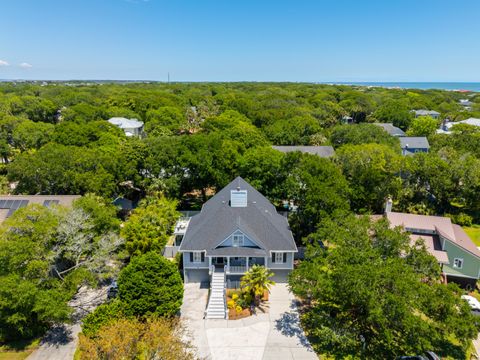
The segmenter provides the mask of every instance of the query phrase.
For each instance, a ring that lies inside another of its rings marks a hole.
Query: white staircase
[[[206,319],[226,319],[225,277],[225,273],[224,269],[216,269],[213,265],[211,269],[211,287],[209,300],[206,312]]]

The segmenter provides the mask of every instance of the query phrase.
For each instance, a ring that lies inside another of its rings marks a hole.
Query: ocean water
[[[425,90],[430,89],[436,89],[456,91],[465,91],[480,92],[480,82],[333,82],[333,84],[349,85],[372,86],[384,87],[388,88],[421,89]]]

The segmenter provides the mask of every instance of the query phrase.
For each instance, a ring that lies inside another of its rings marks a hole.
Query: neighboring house
[[[401,137],[406,136],[406,133],[402,130],[399,128],[394,126],[390,123],[373,123],[376,125],[381,127],[390,135],[396,137]]]
[[[144,123],[143,122],[136,119],[129,119],[121,117],[114,117],[108,120],[109,123],[118,127],[122,129],[125,133],[125,135],[129,137],[134,136],[142,136],[143,132],[143,127]]]
[[[468,111],[472,109],[473,102],[467,99],[461,99],[460,101],[459,99],[459,104],[464,107],[464,109]]]
[[[399,137],[401,147],[402,151],[402,155],[412,155],[419,152],[428,152],[430,147],[428,141],[426,137]]]
[[[307,153],[319,156],[324,158],[328,158],[334,156],[334,150],[332,146],[271,146],[275,149],[284,153],[299,151],[303,153]]]
[[[437,130],[437,133],[447,134],[451,134],[452,130],[452,127],[459,124],[464,124],[473,126],[480,127],[480,119],[476,118],[468,118],[468,119],[460,121],[453,122],[451,121],[446,121],[444,122],[439,130]]]
[[[412,246],[420,237],[424,241],[428,252],[436,258],[442,269],[442,271],[447,280],[456,282],[465,285],[470,285],[474,287],[476,282],[480,276],[480,251],[460,226],[452,223],[450,218],[444,217],[419,215],[386,211],[386,216],[392,227],[402,226],[410,235]]]
[[[177,225],[175,234],[181,238],[179,252],[183,254],[184,283],[198,282],[203,283],[210,281],[211,290],[206,314],[206,318],[226,318],[227,313],[224,287],[230,288],[237,287],[241,277],[253,264],[263,265],[275,273],[273,280],[277,282],[286,282],[288,273],[293,269],[293,261],[297,248],[290,230],[287,218],[277,213],[276,209],[268,200],[241,177],[237,177],[203,205],[200,213],[190,218],[182,218]]]
[[[437,119],[440,117],[440,113],[436,111],[432,110],[427,110],[421,109],[419,110],[412,110],[412,111],[414,114],[415,118],[422,116],[429,116],[433,118],[433,119]]]
[[[72,205],[73,201],[81,197],[82,196],[76,195],[0,195],[0,223],[12,215],[17,209],[25,207],[30,204],[39,204],[48,207],[52,205],[60,205],[68,207]]]
[[[343,116],[341,121],[343,125],[344,124],[350,124],[354,123],[354,119],[350,116]]]

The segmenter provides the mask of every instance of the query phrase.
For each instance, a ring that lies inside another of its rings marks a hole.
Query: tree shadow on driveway
[[[310,348],[310,345],[300,325],[300,321],[299,316],[297,312],[286,312],[281,315],[280,319],[275,320],[275,328],[282,333],[282,335],[289,337],[296,337],[299,341],[302,346]]]
[[[41,345],[46,344],[44,345],[55,346],[65,345],[73,340],[72,330],[71,327],[62,324],[52,327],[47,333],[41,341]]]

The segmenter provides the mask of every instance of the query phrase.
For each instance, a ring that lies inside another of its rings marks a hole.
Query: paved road
[[[477,359],[480,357],[478,357],[480,354],[480,333],[479,333],[477,338],[474,341],[473,339],[473,343],[477,357]]]
[[[319,359],[309,345],[299,324],[298,312],[295,306],[293,296],[288,290],[285,284],[278,284],[273,287],[265,313],[258,312],[258,314],[241,320],[203,320],[203,312],[207,303],[208,289],[201,289],[195,284],[186,284],[184,304],[182,308],[182,316],[188,329],[194,345],[199,349],[198,354],[202,358],[214,360],[226,359],[231,360],[308,360]]]
[[[78,324],[73,325],[61,325],[49,331],[47,335],[42,341],[40,347],[31,354],[26,360],[64,360],[73,359],[74,353],[75,353],[78,341],[78,334],[81,330],[81,326]]]
[[[101,303],[105,301],[107,288],[103,287],[98,289],[81,288],[69,305],[74,308],[73,320],[73,324],[63,324],[50,329],[46,335],[42,340],[39,348],[27,357],[27,360],[69,360],[73,359],[78,343],[78,335],[81,330],[80,322],[83,317]]]

